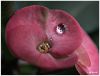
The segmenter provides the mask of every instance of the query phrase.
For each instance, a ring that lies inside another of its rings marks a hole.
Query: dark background
[[[28,74],[26,75],[31,74],[57,74],[55,75],[62,74],[78,74],[78,73],[75,68],[76,67],[73,67],[66,69],[56,71],[47,73],[42,73],[40,69],[37,67],[21,61],[13,56],[12,56],[7,47],[5,41],[5,28],[8,21],[12,14],[17,10],[26,6],[33,5],[40,5],[48,7],[50,9],[61,9],[68,12],[74,16],[78,21],[83,28],[89,35],[93,41],[94,41],[98,48],[99,48],[99,2],[97,1],[12,1],[14,2],[10,1],[1,1],[1,73],[4,74]]]

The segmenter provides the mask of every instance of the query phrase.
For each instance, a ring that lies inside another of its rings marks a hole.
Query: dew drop
[[[63,34],[64,33],[66,29],[66,25],[61,23],[59,24],[58,24],[56,28],[56,32],[59,34]]]

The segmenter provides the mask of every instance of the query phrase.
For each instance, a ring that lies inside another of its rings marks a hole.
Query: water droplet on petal
[[[66,25],[61,23],[58,25],[57,24],[56,31],[58,34],[63,34],[64,33],[66,29]]]

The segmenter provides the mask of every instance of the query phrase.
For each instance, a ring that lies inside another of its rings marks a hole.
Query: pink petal
[[[78,49],[76,50],[76,54],[77,54],[79,59],[76,65],[77,70],[81,73],[79,74],[91,74],[95,75],[99,74],[99,57],[98,50],[96,46],[87,34],[82,30],[83,34],[83,39],[82,43]]]

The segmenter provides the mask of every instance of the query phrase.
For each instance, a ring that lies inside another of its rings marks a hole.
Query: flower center
[[[49,51],[50,45],[47,41],[43,42],[38,46],[38,48],[39,52],[42,53],[47,53]]]

